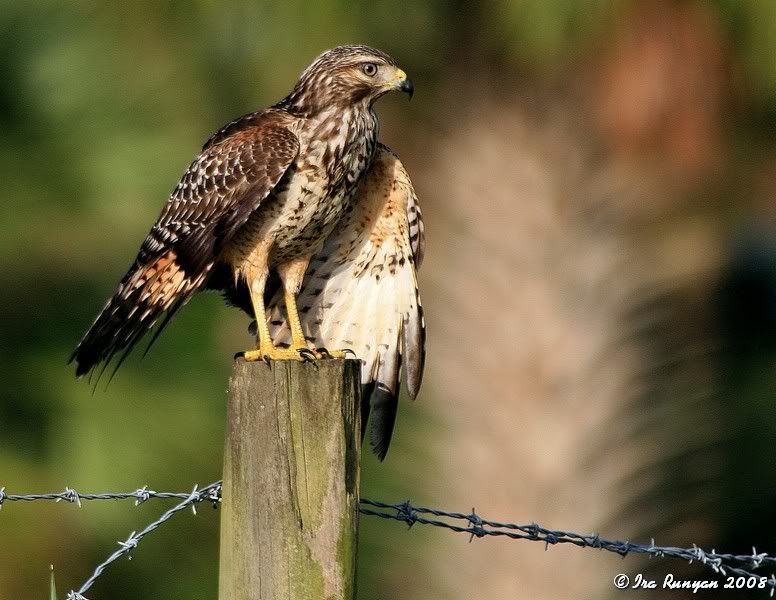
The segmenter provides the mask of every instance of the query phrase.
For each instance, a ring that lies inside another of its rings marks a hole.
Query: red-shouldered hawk
[[[363,423],[372,412],[372,445],[380,458],[384,457],[394,426],[401,366],[404,361],[409,395],[414,398],[420,385],[424,352],[424,328],[415,272],[423,251],[423,226],[414,190],[399,160],[378,142],[378,121],[372,104],[391,89],[413,94],[413,85],[389,55],[365,46],[343,46],[324,52],[304,71],[291,93],[272,107],[237,118],[214,134],[182,177],[125,276],[72,355],[79,377],[117,358],[116,370],[140,339],[161,319],[151,343],[195,292],[205,288],[216,289],[256,318],[259,346],[242,354],[246,360],[301,360],[346,355],[340,348],[351,349],[362,363],[364,391]]]

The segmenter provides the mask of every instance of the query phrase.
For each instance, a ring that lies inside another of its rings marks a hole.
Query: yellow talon
[[[251,362],[267,360],[293,360],[302,362],[311,360],[316,357],[307,347],[299,348],[280,348],[269,344],[265,347],[261,347],[257,349],[247,351],[242,354],[244,360]]]

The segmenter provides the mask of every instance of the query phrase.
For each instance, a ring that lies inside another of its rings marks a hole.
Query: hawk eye
[[[366,76],[372,77],[376,74],[378,69],[376,63],[364,63],[362,66],[362,70]]]

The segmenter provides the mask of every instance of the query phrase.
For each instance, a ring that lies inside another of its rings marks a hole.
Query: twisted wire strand
[[[643,554],[653,558],[673,558],[702,564],[719,576],[730,576],[763,578],[772,598],[776,589],[776,575],[765,576],[755,572],[759,569],[776,566],[776,556],[760,552],[753,548],[751,554],[718,553],[714,549],[707,551],[697,546],[686,548],[656,545],[653,539],[650,544],[606,539],[595,533],[585,534],[549,529],[535,523],[519,524],[492,520],[481,517],[473,508],[470,513],[456,512],[421,506],[413,506],[409,500],[401,503],[388,503],[361,498],[359,511],[364,515],[403,522],[411,527],[417,524],[442,528],[469,535],[471,540],[491,536],[512,539],[544,542],[546,549],[555,544],[570,544],[577,547],[594,548],[612,552],[624,557],[630,554]],[[129,492],[80,493],[68,486],[61,492],[19,495],[6,494],[5,488],[0,487],[0,509],[8,502],[50,501],[71,503],[81,507],[81,502],[89,500],[117,500],[134,499],[136,506],[152,499],[176,499],[181,501],[139,532],[132,532],[125,541],[118,541],[120,548],[97,566],[92,574],[77,591],[68,592],[67,600],[87,600],[84,595],[110,564],[134,550],[142,539],[177,513],[189,507],[196,513],[196,505],[202,502],[211,502],[215,508],[220,502],[221,480],[199,489],[196,485],[191,492],[157,492],[145,486]]]

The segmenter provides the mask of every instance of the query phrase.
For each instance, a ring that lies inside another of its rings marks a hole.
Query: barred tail
[[[136,262],[126,275],[70,357],[69,362],[76,364],[76,376],[80,377],[91,372],[101,364],[108,365],[114,357],[119,356],[114,373],[143,336],[156,324],[160,316],[164,315],[164,320],[153,336],[149,348],[173,316],[189,299],[203,281],[204,274],[191,281],[176,261],[176,252],[171,251],[150,261]]]

